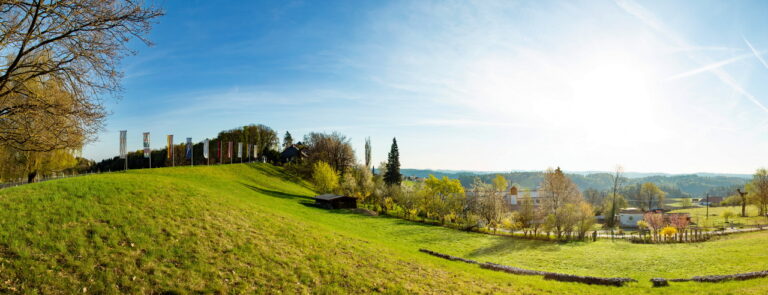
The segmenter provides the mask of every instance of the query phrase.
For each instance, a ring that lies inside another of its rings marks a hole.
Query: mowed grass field
[[[672,278],[764,270],[768,269],[768,233],[739,234],[706,243],[678,245],[637,245],[622,241],[601,240],[595,243],[557,244],[464,232],[387,217],[373,217],[345,211],[329,211],[308,206],[314,193],[307,184],[286,174],[279,168],[261,164],[237,164],[211,167],[181,167],[131,171],[59,180],[0,190],[0,291],[36,294],[109,293],[190,293],[339,294],[350,293],[421,294],[484,293],[565,294],[643,294],[647,293],[768,294],[768,279],[720,283],[674,283],[668,288],[652,288],[647,279],[658,276]],[[621,288],[548,281],[536,276],[522,276],[483,270],[473,265],[448,261],[418,252],[419,247],[462,257],[533,269],[597,276],[628,276],[641,281]]]
[[[692,221],[698,224],[705,226],[714,227],[723,226],[725,220],[722,216],[724,211],[732,211],[736,216],[729,218],[728,221],[733,221],[735,225],[754,225],[759,224],[764,225],[768,225],[768,218],[764,217],[758,216],[758,208],[752,205],[748,205],[746,208],[747,217],[741,217],[741,206],[726,206],[710,207],[707,215],[707,208],[705,207],[674,210],[671,212],[683,212],[690,213]]]

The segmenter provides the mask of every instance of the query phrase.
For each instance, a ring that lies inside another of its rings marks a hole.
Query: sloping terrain
[[[392,294],[429,293],[551,293],[555,294],[646,293],[768,293],[768,279],[713,284],[691,283],[674,283],[668,288],[652,289],[646,279],[654,276],[683,277],[704,274],[741,272],[768,269],[768,258],[761,247],[768,242],[768,235],[762,233],[737,236],[709,243],[686,245],[643,245],[606,241],[562,245],[468,233],[386,217],[372,217],[344,211],[329,211],[308,206],[314,193],[304,182],[286,174],[279,168],[262,164],[238,164],[234,165],[149,169],[65,179],[0,190],[0,288],[6,291],[28,293],[197,293],[305,293],[326,294],[378,292]],[[512,275],[480,269],[476,266],[443,260],[418,252],[419,247],[463,257],[543,270],[607,276],[631,276],[641,281],[620,289],[550,281],[537,277]]]

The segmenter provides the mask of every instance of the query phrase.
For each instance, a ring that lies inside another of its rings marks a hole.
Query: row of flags
[[[120,159],[127,159],[127,131],[123,129],[120,133]],[[150,158],[151,151],[150,146],[150,132],[143,132],[143,150],[144,158]],[[187,137],[186,140],[185,159],[193,159],[193,143],[191,137]],[[174,156],[173,142],[174,142],[173,135],[167,135],[167,150],[169,151],[167,154],[168,159],[172,159]],[[246,144],[246,157],[252,156],[256,157],[256,144]],[[205,139],[203,142],[203,157],[208,160],[209,157],[209,139]],[[243,148],[244,144],[241,142],[237,142],[237,158],[243,158]],[[233,142],[228,142],[227,158],[232,158],[233,152]],[[218,152],[218,157],[223,160],[222,153],[222,141],[219,141]]]

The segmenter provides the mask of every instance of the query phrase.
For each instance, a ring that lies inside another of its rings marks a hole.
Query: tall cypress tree
[[[293,145],[293,139],[291,135],[288,131],[286,131],[283,142],[283,147],[286,148],[291,147],[289,146]]]
[[[395,184],[399,185],[401,183],[402,177],[400,173],[400,169],[399,154],[396,138],[393,138],[393,142],[390,151],[388,155],[388,161],[386,166],[387,170],[384,176],[384,182],[391,185]]]

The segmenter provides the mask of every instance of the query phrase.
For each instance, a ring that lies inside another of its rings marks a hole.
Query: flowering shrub
[[[673,236],[677,233],[677,229],[671,226],[666,226],[668,227],[664,227],[661,231],[661,234],[667,238],[669,238]]]

